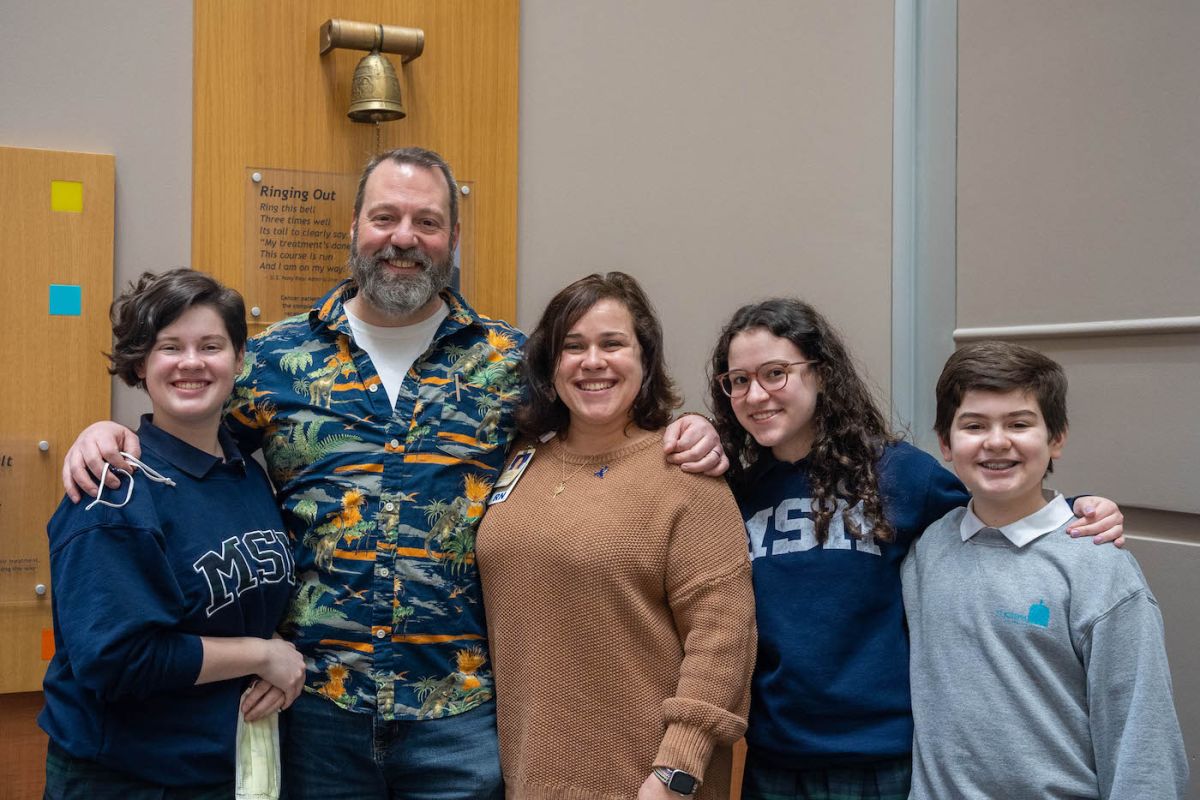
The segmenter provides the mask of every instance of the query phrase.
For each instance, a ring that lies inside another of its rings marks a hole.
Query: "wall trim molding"
[[[916,0],[894,0],[893,30],[894,42],[893,79],[892,234],[891,283],[892,294],[890,398],[893,422],[900,428],[908,427],[917,417],[917,395],[915,390],[917,322],[916,301],[917,263],[916,252],[918,189],[917,185],[918,107],[918,26]]]
[[[895,63],[894,68],[893,157],[892,362],[891,385],[892,421],[897,429],[907,431],[915,445],[935,455],[939,449],[933,430],[935,411],[932,391],[945,361],[955,349],[952,333],[956,324],[957,58],[957,0],[894,0]]]
[[[1125,536],[1128,541],[1141,541],[1189,547],[1200,547],[1200,542],[1162,536],[1143,535],[1131,533],[1126,533]]]
[[[1047,339],[1106,336],[1158,335],[1200,332],[1200,316],[1170,317],[1024,325],[966,328],[956,328],[953,335],[954,342],[965,342],[986,339]]]

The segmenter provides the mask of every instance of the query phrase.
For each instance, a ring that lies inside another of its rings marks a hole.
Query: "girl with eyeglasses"
[[[908,675],[909,657],[899,570],[910,544],[929,525],[971,498],[959,480],[932,457],[893,434],[838,333],[813,307],[796,299],[773,299],[740,308],[724,328],[712,356],[711,400],[722,442],[732,464],[728,476],[748,531],[759,638],[747,734],[748,752],[742,790],[742,800],[822,799],[901,800],[907,797],[911,775],[912,722]],[[1121,514],[1111,500],[1078,497],[1075,510],[1090,519],[1071,533],[1110,541],[1121,536]]]

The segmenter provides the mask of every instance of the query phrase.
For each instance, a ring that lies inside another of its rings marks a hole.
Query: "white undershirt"
[[[350,329],[357,345],[367,353],[379,376],[392,408],[395,408],[400,389],[405,375],[414,363],[429,347],[441,323],[448,314],[448,306],[442,301],[439,307],[429,318],[413,324],[393,327],[372,325],[355,316],[348,307],[344,307]]]

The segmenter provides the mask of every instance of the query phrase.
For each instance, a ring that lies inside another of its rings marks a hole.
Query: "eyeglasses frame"
[[[778,360],[763,362],[751,373],[745,370],[731,370],[718,374],[714,378],[724,394],[732,400],[744,396],[749,393],[750,383],[745,384],[745,391],[735,394],[725,385],[729,376],[734,373],[743,373],[753,376],[754,381],[766,392],[774,392],[785,388],[791,373],[789,368],[799,365],[812,365],[820,362],[816,360],[805,360],[789,362]],[[768,388],[764,385],[761,375],[761,371],[768,366],[777,367],[781,366],[786,368],[783,381],[778,387]]]

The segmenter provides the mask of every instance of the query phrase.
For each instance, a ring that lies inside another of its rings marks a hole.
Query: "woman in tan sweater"
[[[508,798],[570,800],[726,798],[729,792],[730,746],[744,731],[755,646],[753,601],[744,526],[731,494],[722,480],[684,473],[663,461],[660,434],[678,400],[663,365],[661,328],[641,288],[631,277],[617,272],[589,276],[564,289],[550,303],[529,341],[525,364],[528,396],[518,416],[527,439],[514,450],[513,465],[497,482],[475,549],[484,590],[497,696],[502,765]]]

